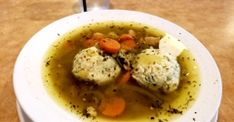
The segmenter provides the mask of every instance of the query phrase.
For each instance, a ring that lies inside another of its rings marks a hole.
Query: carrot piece
[[[137,47],[137,46],[136,42],[132,39],[130,39],[128,40],[122,41],[121,44],[121,48],[127,50],[128,51],[133,49]]]
[[[113,97],[107,97],[102,99],[101,103],[98,109],[100,112],[101,113],[106,116],[111,117],[115,117],[122,114],[124,111],[126,106],[126,102],[125,102],[124,98],[116,96],[111,96]]]
[[[92,39],[94,39],[99,41],[103,39],[104,39],[104,35],[101,33],[97,32],[93,34]]]
[[[127,40],[134,40],[133,36],[132,36],[129,34],[122,34],[119,39],[120,42]]]
[[[129,80],[131,76],[131,72],[129,71],[127,71],[125,72],[121,75],[117,81],[118,81],[118,83],[122,84],[126,84]]]
[[[87,48],[88,47],[94,46],[97,42],[98,44],[98,40],[92,39],[88,39],[83,42],[83,46]]]
[[[121,46],[119,42],[113,39],[108,38],[104,38],[106,39],[103,39],[99,41],[99,45],[101,49],[108,53],[117,53],[120,49]]]

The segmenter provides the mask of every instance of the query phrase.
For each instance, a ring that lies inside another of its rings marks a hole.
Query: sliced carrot
[[[98,44],[98,41],[94,39],[88,39],[83,42],[83,46],[87,48],[88,47],[94,46],[97,42]]]
[[[93,34],[92,39],[94,39],[99,41],[103,39],[104,39],[104,35],[101,33],[97,32]]]
[[[121,47],[119,42],[113,39],[107,38],[100,40],[99,43],[100,48],[104,51],[108,53],[116,53],[120,50],[120,46]]]
[[[127,71],[125,72],[121,75],[117,81],[118,83],[122,84],[126,84],[129,80],[131,76],[131,72],[129,71]]]
[[[131,39],[123,41],[121,43],[121,48],[126,50],[129,51],[137,47],[137,45],[135,41]]]
[[[122,34],[119,39],[120,42],[127,40],[134,40],[133,36],[132,36],[129,34]]]
[[[101,113],[106,116],[111,117],[115,117],[122,114],[124,112],[126,105],[124,98],[116,96],[111,96],[113,97],[107,97],[102,99],[101,103],[98,109],[99,109],[100,113]]]

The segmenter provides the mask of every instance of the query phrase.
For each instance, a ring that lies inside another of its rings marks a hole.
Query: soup
[[[55,101],[67,110],[80,117],[84,121],[104,122],[115,121],[152,121],[167,122],[183,115],[193,104],[198,94],[200,85],[199,73],[199,69],[193,56],[187,49],[183,49],[177,56],[172,56],[161,54],[160,44],[167,35],[166,33],[144,24],[133,22],[121,22],[111,21],[109,22],[102,22],[86,25],[71,31],[64,35],[58,34],[59,39],[52,44],[45,56],[43,64],[43,71],[44,85],[48,92]],[[104,61],[95,65],[95,61],[100,59]],[[98,70],[104,67],[109,70]],[[92,63],[87,62],[85,60],[92,60]],[[154,66],[148,68],[143,66]],[[103,38],[97,41],[100,36]],[[108,47],[110,42],[112,46]],[[151,69],[149,73],[147,69]],[[140,70],[144,68],[143,72]],[[147,64],[143,65],[142,62]]]

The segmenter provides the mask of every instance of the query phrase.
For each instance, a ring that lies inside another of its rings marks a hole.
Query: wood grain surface
[[[234,121],[234,94],[233,96],[234,88],[234,50],[234,0],[111,0],[111,9],[123,9],[140,11],[149,13],[169,20],[179,25],[187,30],[197,37],[208,49],[216,61],[220,70],[223,82],[223,94],[221,106],[219,112],[219,122],[230,122]],[[42,28],[55,20],[75,13],[79,11],[79,7],[77,7],[77,0],[0,0],[0,122],[17,122],[19,121],[16,109],[16,100],[13,88],[13,84],[12,77],[14,64],[18,54],[24,45],[30,38],[34,34]]]

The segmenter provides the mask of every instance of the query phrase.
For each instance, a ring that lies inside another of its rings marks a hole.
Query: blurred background
[[[234,120],[234,96],[232,92],[234,92],[234,46],[234,0],[123,0],[110,0],[109,9],[123,9],[139,11],[149,13],[163,18],[175,23],[190,32],[201,41],[214,57],[220,70],[223,82],[223,94],[221,106],[219,112],[219,117],[218,122],[230,122]],[[12,77],[14,64],[18,54],[26,42],[38,31],[50,23],[56,20],[69,15],[81,12],[80,4],[80,0],[0,0],[0,122],[18,122],[19,120],[16,109],[16,100],[13,89]]]

